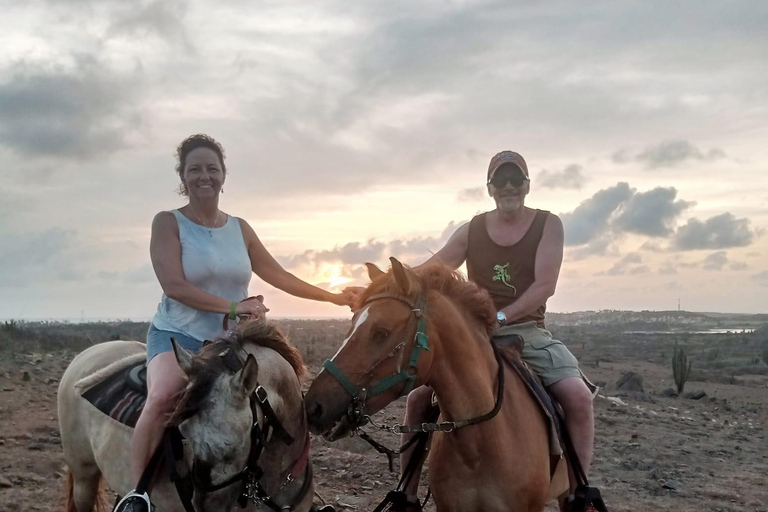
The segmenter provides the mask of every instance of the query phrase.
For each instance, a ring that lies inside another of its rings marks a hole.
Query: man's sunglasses
[[[491,184],[496,188],[503,188],[508,181],[513,187],[520,187],[529,179],[519,172],[515,174],[499,174],[495,175],[489,182]]]

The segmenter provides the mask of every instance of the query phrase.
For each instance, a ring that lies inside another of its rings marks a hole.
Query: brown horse
[[[350,333],[337,353],[315,380],[305,398],[311,431],[336,439],[350,432],[359,418],[377,411],[418,385],[427,384],[434,389],[441,412],[441,421],[455,422],[484,416],[495,408],[500,371],[505,373],[501,411],[492,419],[446,432],[435,432],[429,456],[430,484],[438,511],[541,511],[549,499],[563,495],[568,489],[567,470],[562,462],[551,479],[548,427],[536,403],[520,379],[506,368],[500,370],[489,336],[496,325],[493,305],[487,293],[443,266],[429,266],[413,272],[391,257],[392,269],[386,274],[368,263],[371,285],[365,290]]]
[[[286,510],[306,512],[312,505],[314,487],[309,454],[309,435],[302,400],[301,383],[305,370],[300,354],[273,325],[263,322],[251,322],[235,339],[221,340],[204,347],[198,355],[193,355],[174,344],[177,361],[189,380],[170,423],[178,426],[186,439],[184,459],[190,463],[194,488],[192,503],[197,511],[230,511],[241,496],[248,499],[247,510]],[[147,348],[139,342],[115,341],[96,345],[79,354],[72,362],[61,380],[58,397],[59,419],[64,455],[68,468],[66,512],[89,512],[99,508],[99,491],[102,478],[116,491],[122,494],[133,488],[128,462],[132,429],[101,413],[81,396],[82,391],[113,372],[124,360],[137,361],[143,357]],[[185,510],[164,469],[152,491],[152,500],[158,511],[181,512]],[[268,431],[254,436],[257,427]],[[268,414],[266,402],[275,415]],[[260,500],[267,495],[272,501]]]

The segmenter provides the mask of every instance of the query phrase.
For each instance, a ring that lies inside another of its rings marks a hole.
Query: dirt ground
[[[669,366],[621,357],[584,365],[591,379],[608,383],[595,402],[596,430],[595,460],[592,466],[592,482],[601,488],[609,509],[616,512],[650,510],[685,512],[716,511],[729,512],[768,511],[768,445],[765,438],[768,425],[768,376],[754,376],[735,385],[690,381],[685,389],[707,393],[701,400],[661,397],[661,391],[673,385]],[[75,352],[60,350],[49,354],[1,352],[0,359],[0,512],[35,511],[47,512],[60,509],[65,471],[56,416],[56,392],[59,379]],[[319,494],[337,509],[355,511],[371,510],[395,483],[395,475],[388,473],[386,459],[356,437],[331,444],[315,438],[312,452]],[[628,370],[643,376],[645,393],[619,397],[619,402],[602,397],[616,397],[616,381]],[[402,418],[404,404],[402,399],[378,415],[378,420],[394,423]],[[375,437],[393,447],[398,441],[393,435],[376,433]],[[576,353],[584,361],[596,360],[589,353]],[[314,361],[309,367],[315,374],[320,366]]]

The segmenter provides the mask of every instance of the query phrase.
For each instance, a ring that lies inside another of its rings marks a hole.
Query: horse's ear
[[[396,258],[390,256],[390,259],[395,280],[402,292],[406,297],[410,296],[415,286],[414,279],[410,270],[405,268]]]
[[[179,345],[174,338],[171,338],[171,341],[176,360],[184,374],[188,376],[191,371],[193,366],[193,355],[188,351]]]
[[[250,396],[255,390],[258,385],[258,362],[252,354],[248,354],[247,358],[243,367],[236,376],[234,383],[236,390],[242,390],[245,396]]]
[[[376,279],[386,274],[374,264],[366,261],[365,265],[367,268],[369,277],[372,282]]]

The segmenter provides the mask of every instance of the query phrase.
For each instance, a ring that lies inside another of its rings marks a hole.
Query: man
[[[423,264],[440,262],[455,270],[466,261],[469,279],[489,291],[497,311],[499,327],[495,334],[519,334],[524,338],[523,359],[535,371],[564,409],[566,424],[583,467],[588,470],[592,456],[594,429],[592,394],[582,378],[576,359],[561,342],[552,339],[551,334],[544,329],[545,301],[554,294],[563,257],[564,234],[561,221],[555,214],[525,207],[525,199],[531,189],[527,165],[522,156],[512,151],[502,151],[491,159],[487,175],[487,191],[496,203],[496,209],[476,216],[457,230],[442,249]],[[430,405],[431,389],[423,385],[408,396],[405,423],[411,425],[423,422]],[[420,464],[406,489],[408,504],[406,512],[421,510],[416,497],[421,466]],[[401,468],[406,468],[412,449],[401,454]],[[403,435],[404,443],[411,435]]]

